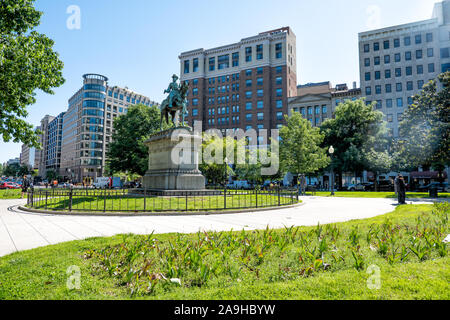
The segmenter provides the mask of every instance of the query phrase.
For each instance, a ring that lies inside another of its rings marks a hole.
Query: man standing
[[[397,193],[398,191],[398,202],[400,205],[405,204],[406,204],[406,185],[404,179],[402,175],[399,175],[398,180]]]
[[[29,185],[29,181],[26,175],[23,177],[22,188],[22,192],[21,196],[22,200],[24,198],[24,194],[27,192]]]

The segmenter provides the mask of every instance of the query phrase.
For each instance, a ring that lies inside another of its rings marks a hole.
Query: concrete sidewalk
[[[249,212],[245,213],[201,216],[169,216],[125,217],[79,216],[62,216],[24,212],[17,209],[17,205],[24,205],[26,200],[0,200],[0,257],[10,253],[68,241],[85,239],[91,237],[104,237],[127,233],[142,234],[149,234],[153,232],[156,234],[176,232],[187,233],[194,233],[200,230],[210,230],[218,231],[263,229],[267,227],[274,228],[282,228],[286,226],[307,226],[368,218],[394,211],[396,203],[395,199],[302,197],[304,205],[299,207],[260,212]],[[414,201],[414,204],[431,203],[430,201]]]

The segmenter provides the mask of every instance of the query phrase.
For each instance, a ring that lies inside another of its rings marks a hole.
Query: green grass
[[[0,199],[19,199],[21,196],[21,189],[4,189],[0,190]]]
[[[124,211],[144,211],[148,212],[169,211],[197,211],[221,209],[225,206],[225,198],[223,195],[217,196],[212,196],[164,197],[148,197],[144,200],[143,196],[139,196],[124,194],[117,195],[111,194],[104,194],[98,193],[98,196],[86,195],[80,193],[72,198],[72,211]],[[278,200],[281,205],[285,205],[297,203],[297,199],[293,196],[275,196],[272,194],[259,193],[258,195],[254,194],[242,194],[238,191],[236,194],[228,195],[226,199],[226,209],[235,209],[278,206]],[[46,200],[44,196],[35,196],[33,208],[61,211],[68,211],[69,205],[69,201],[68,196],[64,195],[61,198],[57,193],[54,197],[50,192]]]
[[[0,299],[356,299],[450,299],[450,275],[448,245],[441,242],[449,232],[448,220],[449,204],[435,205],[412,205],[400,206],[392,213],[374,218],[322,226],[241,232],[215,232],[186,235],[171,234],[148,236],[124,235],[107,238],[96,238],[59,244],[17,253],[0,258]],[[70,290],[66,288],[67,268],[74,265],[81,268],[81,290]],[[381,288],[373,291],[367,287],[367,281],[370,276],[366,271],[369,265],[377,265],[381,271]],[[409,254],[401,261],[391,261],[395,248],[407,248]],[[180,285],[164,280],[163,276],[167,278],[177,277],[182,281]],[[419,259],[409,248],[417,249],[425,254]],[[362,266],[356,267],[356,260],[353,255],[362,259]],[[311,258],[307,252],[316,248]],[[318,251],[319,247],[323,249],[323,256]],[[149,291],[149,282],[153,285]],[[386,251],[381,252],[385,245]]]
[[[335,193],[335,197],[341,197],[364,198],[397,198],[394,192],[367,192],[359,191],[361,192],[355,191],[339,191]],[[421,192],[407,192],[406,195],[407,199],[410,198],[418,198],[422,199],[425,198],[429,198],[429,193]],[[315,193],[316,196],[331,197],[330,191],[319,191]],[[450,198],[450,193],[438,193],[439,198]],[[312,195],[312,192],[307,192],[307,195]]]

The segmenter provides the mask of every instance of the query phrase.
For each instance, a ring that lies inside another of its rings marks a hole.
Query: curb
[[[32,213],[36,213],[52,215],[73,216],[90,216],[113,217],[135,217],[158,216],[197,216],[220,215],[228,214],[247,213],[252,212],[256,213],[260,212],[299,207],[305,205],[304,201],[296,204],[277,207],[255,208],[233,210],[221,211],[220,210],[216,211],[180,212],[157,212],[153,213],[137,212],[134,213],[130,212],[126,212],[122,213],[118,212],[92,212],[72,211],[71,213],[63,211],[53,211],[32,209],[21,206],[18,206],[18,209],[27,212]]]

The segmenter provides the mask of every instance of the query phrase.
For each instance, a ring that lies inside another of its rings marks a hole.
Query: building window
[[[411,66],[407,66],[406,69],[406,74],[407,76],[411,76],[412,74],[412,67]]]
[[[411,44],[411,40],[410,36],[406,36],[405,38],[404,36],[404,45],[406,46],[410,46]]]
[[[257,113],[257,119],[260,120],[264,120],[264,113],[260,112],[261,113]]]
[[[276,107],[277,109],[281,109],[283,106],[283,101],[281,100],[277,100],[276,103]]]
[[[380,65],[380,57],[378,56],[376,57],[374,57],[374,65]]]
[[[239,52],[236,52],[232,54],[232,66],[234,67],[238,67],[239,65]]]
[[[198,84],[198,79],[195,79],[192,81],[194,86],[197,86]]]
[[[367,53],[370,51],[370,47],[369,44],[364,44],[364,52]]]
[[[184,73],[187,74],[189,73],[190,66],[189,65],[190,61],[189,60],[185,60],[184,63]]]
[[[385,64],[389,64],[390,62],[390,55],[385,55],[384,58],[384,62]]]
[[[415,38],[415,44],[421,44],[422,42],[422,37],[419,33],[419,35],[416,35]]]
[[[328,106],[324,105],[322,107],[322,113],[325,114],[327,113],[327,107]]]
[[[387,114],[387,122],[393,122],[393,115],[391,114]]]
[[[416,59],[422,59],[423,54],[422,50],[416,50]]]
[[[387,99],[386,102],[386,107],[388,108],[392,108],[392,99]]]
[[[275,55],[276,59],[281,59],[282,57],[282,43],[277,43],[275,46]]]
[[[441,48],[440,50],[440,54],[441,58],[449,58],[450,56],[450,48]]]
[[[400,39],[396,38],[395,40],[394,38],[394,48],[396,48],[400,47]]]
[[[383,48],[385,49],[389,49],[390,45],[390,44],[389,40],[387,40],[383,42]]]
[[[277,120],[283,120],[283,113],[281,112],[277,112],[276,116],[277,118]]]
[[[427,33],[426,36],[426,42],[432,42],[433,40],[433,34],[431,33]]]
[[[397,98],[397,107],[403,107],[403,98]]]
[[[246,62],[251,62],[252,60],[252,47],[246,47],[245,50],[245,56]]]
[[[256,59],[258,60],[262,60],[263,58],[263,45],[261,44],[262,45],[257,45],[256,48]]]
[[[385,69],[385,78],[387,79],[391,78],[391,70],[387,69],[386,71]]]
[[[417,65],[417,74],[423,74],[423,65]]]
[[[251,102],[247,102],[246,105],[246,110],[251,110],[252,108],[252,103]]]
[[[248,121],[252,121],[252,114],[248,113],[247,115],[246,113],[246,120]]]
[[[395,62],[400,62],[401,61],[401,57],[400,53],[396,53],[394,56]]]
[[[253,80],[249,79],[247,80],[246,81],[246,87],[251,87],[252,85],[252,81]]]
[[[263,78],[261,77],[257,79],[257,84],[258,86],[262,86],[263,84]]]
[[[391,93],[392,92],[392,88],[391,84],[386,84],[385,87],[385,92],[387,93]]]
[[[396,83],[396,92],[402,92],[402,83]]]
[[[252,97],[252,91],[246,91],[246,97],[247,99],[251,99]]]
[[[376,109],[382,109],[382,100],[377,100],[376,103]]]
[[[374,52],[375,51],[379,51],[380,46],[379,48],[379,42],[375,42],[373,45]]]
[[[198,109],[194,108],[193,110],[192,108],[192,116],[198,116]]]
[[[375,88],[375,94],[381,94],[381,85],[376,85]]]
[[[429,65],[428,63],[428,72],[432,73],[435,72],[435,67],[434,63],[430,63]]]
[[[198,72],[199,63],[198,62],[198,58],[194,58],[193,61],[193,72]]]
[[[371,76],[370,72],[366,72],[365,75],[365,81],[370,81],[371,80]]]
[[[365,91],[366,95],[371,95],[371,87],[369,86],[365,88]]]
[[[365,57],[364,62],[365,67],[369,67],[370,65],[370,58],[366,58]]]
[[[375,71],[374,76],[375,74],[375,80],[377,80],[381,79],[381,72],[379,71]]]
[[[433,48],[428,48],[427,51],[427,57],[432,57],[434,56],[434,52]]]
[[[408,97],[408,105],[412,105],[413,103],[413,97],[409,96],[411,97]]]
[[[198,88],[193,88],[192,91],[192,95],[194,96],[198,95]]]
[[[276,68],[276,72],[277,74],[282,73],[282,66],[277,66]]]
[[[258,67],[257,70],[257,74],[263,74],[263,68],[262,67]]]
[[[401,68],[395,68],[395,77],[401,77],[402,73],[401,70]]]
[[[211,57],[213,58],[209,58],[209,71],[214,71],[215,69],[215,57]]]
[[[192,104],[193,106],[197,106],[198,104],[198,99],[196,98],[194,99],[192,99]]]
[[[412,56],[411,52],[410,51],[406,51],[408,52],[405,52],[405,59],[406,61],[410,61]]]
[[[249,69],[247,70],[246,71],[246,76],[248,77],[252,75],[252,71],[253,70]]]
[[[257,108],[259,109],[263,109],[264,106],[263,101],[257,101]]]
[[[409,91],[413,90],[413,82],[411,81],[409,81],[406,83],[407,87],[408,92]]]
[[[220,70],[224,69],[229,68],[229,56],[228,54],[226,55],[218,56],[218,69]]]
[[[282,77],[277,77],[276,80],[276,85],[281,85],[282,83]]]
[[[281,97],[283,93],[283,90],[281,89],[276,89],[276,95],[277,97]]]
[[[423,80],[419,80],[417,81],[418,87],[418,89],[421,90],[423,88],[424,82]]]
[[[263,89],[259,89],[258,91],[257,89],[257,96],[259,97],[263,97],[264,93],[263,95]]]

